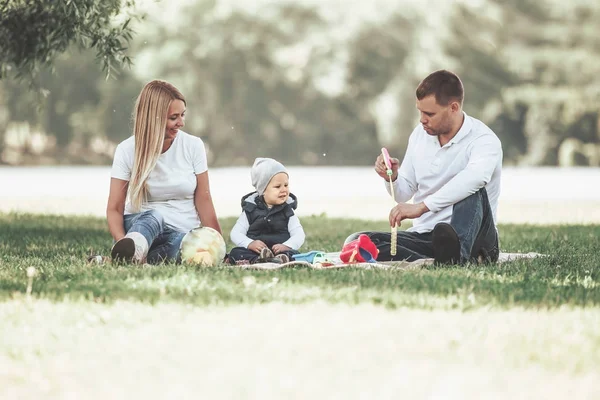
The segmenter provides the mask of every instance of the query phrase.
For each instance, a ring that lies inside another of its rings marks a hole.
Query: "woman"
[[[148,83],[142,90],[135,103],[133,135],[119,144],[115,152],[112,168],[107,213],[108,227],[115,242],[111,254],[112,260],[139,263],[158,263],[162,261],[178,261],[180,243],[186,233],[200,225],[213,228],[221,233],[210,192],[205,148],[202,140],[180,130],[184,125],[186,102],[184,96],[172,85],[164,81],[155,80]]]

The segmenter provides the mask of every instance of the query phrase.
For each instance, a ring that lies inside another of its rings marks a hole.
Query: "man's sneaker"
[[[434,259],[436,264],[442,264],[451,265],[460,263],[460,243],[458,235],[452,226],[447,223],[439,223],[434,227],[432,236]]]
[[[290,262],[290,259],[288,255],[282,253],[275,256],[275,258],[278,258],[281,262],[283,264]]]
[[[114,262],[123,262],[144,263],[149,249],[148,243],[144,236],[137,232],[131,232],[115,243],[111,251],[111,257]]]
[[[495,263],[498,259],[498,252],[497,248],[492,249],[488,249],[481,247],[478,252],[477,263],[480,264],[490,264]]]
[[[262,249],[261,250],[259,254],[259,260],[264,262],[265,261],[271,258],[274,258],[274,255],[272,251],[267,247],[266,247]]]

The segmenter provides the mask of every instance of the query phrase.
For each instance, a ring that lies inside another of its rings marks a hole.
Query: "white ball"
[[[214,266],[220,264],[224,259],[226,252],[226,245],[222,236],[215,229],[208,227],[199,227],[192,230],[185,235],[181,243],[180,251],[181,255],[182,263],[187,264],[206,266]]]

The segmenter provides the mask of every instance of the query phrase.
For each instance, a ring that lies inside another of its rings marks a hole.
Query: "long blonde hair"
[[[142,204],[146,201],[148,193],[146,181],[154,168],[163,149],[168,110],[173,100],[180,100],[186,103],[185,99],[179,90],[169,83],[161,80],[153,80],[145,85],[137,98],[133,115],[134,122],[133,133],[135,137],[135,151],[134,160],[128,192],[132,208],[136,212],[140,211]]]

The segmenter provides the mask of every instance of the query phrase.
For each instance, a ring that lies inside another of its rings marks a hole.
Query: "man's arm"
[[[464,199],[486,185],[490,180],[499,160],[502,160],[502,149],[501,144],[498,138],[490,135],[479,138],[475,141],[466,167],[449,181],[435,193],[423,201],[425,205],[431,212],[437,212],[444,208],[455,204]]]
[[[398,170],[398,173],[392,176],[394,192],[396,202],[406,202],[412,198],[417,189],[417,184],[414,169],[413,160],[415,149],[414,139],[416,129],[410,136],[406,152],[403,160]],[[389,176],[385,184],[387,192],[391,195],[391,189],[389,183]]]

